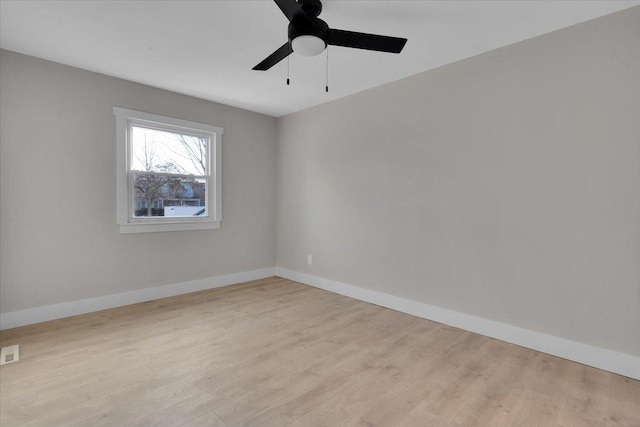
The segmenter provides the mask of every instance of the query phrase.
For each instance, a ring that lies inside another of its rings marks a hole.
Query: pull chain
[[[328,89],[329,74],[329,47],[327,44],[326,53],[326,84],[325,89],[328,94],[329,88]]]
[[[286,84],[289,85],[290,85],[290,55],[291,57],[290,53],[287,57],[287,75]]]

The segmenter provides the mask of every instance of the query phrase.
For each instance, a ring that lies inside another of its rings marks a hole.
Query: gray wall
[[[275,266],[276,119],[6,51],[0,52],[0,252],[0,311],[6,312],[220,275]],[[220,230],[121,235],[116,224],[115,191],[115,121],[112,106],[125,107],[224,127],[223,144],[223,222]]]
[[[491,52],[282,118],[278,124],[278,217],[277,262],[279,266],[631,354],[640,355],[640,6],[618,13]],[[313,265],[307,265],[307,254],[313,254]]]

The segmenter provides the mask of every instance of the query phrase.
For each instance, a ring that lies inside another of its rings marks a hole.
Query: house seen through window
[[[206,208],[208,180],[207,167],[209,158],[208,153],[208,138],[181,133],[177,133],[136,126],[131,126],[132,159],[131,164],[131,182],[134,199],[134,217],[170,216],[174,217],[207,216]]]

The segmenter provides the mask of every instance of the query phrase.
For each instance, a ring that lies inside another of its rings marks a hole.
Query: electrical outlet
[[[308,265],[312,265],[312,255],[308,255]]]

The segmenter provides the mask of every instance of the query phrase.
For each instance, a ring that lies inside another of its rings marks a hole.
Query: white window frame
[[[222,196],[221,147],[223,128],[119,107],[113,107],[113,113],[116,118],[116,145],[117,165],[116,169],[117,211],[117,222],[120,227],[120,234],[213,229],[219,229],[222,218]],[[208,216],[200,218],[192,217],[163,217],[141,218],[133,216],[133,209],[134,197],[132,187],[130,130],[132,125],[139,125],[150,128],[172,132],[180,132],[209,138],[207,175],[208,185],[206,194]]]

